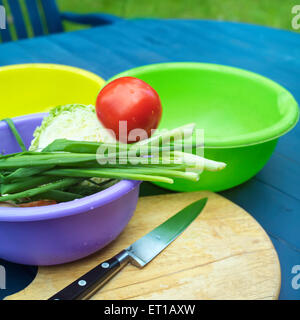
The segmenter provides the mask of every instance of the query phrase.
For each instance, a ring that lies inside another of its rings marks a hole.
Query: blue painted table
[[[191,20],[142,20],[123,21],[112,25],[68,33],[54,35],[0,45],[0,65],[38,62],[66,64],[87,69],[107,78],[132,67],[153,63],[175,61],[193,61],[223,64],[242,68],[259,73],[276,81],[287,88],[300,104],[300,34],[269,28],[245,24]],[[294,277],[294,284],[300,283],[292,272],[293,267],[300,264],[300,125],[299,125],[280,140],[275,152],[268,164],[255,178],[240,186],[222,193],[226,197],[243,207],[252,214],[268,233],[279,255],[282,271],[282,286],[280,299],[300,299],[300,289],[291,283]],[[37,268],[15,265],[0,260],[0,265],[6,266],[7,276],[7,290],[0,290],[0,298],[22,289],[34,276]],[[167,192],[145,182],[140,193],[146,195]]]

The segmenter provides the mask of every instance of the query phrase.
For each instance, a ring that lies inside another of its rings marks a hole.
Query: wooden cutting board
[[[200,216],[191,224],[187,230],[155,259],[144,268],[139,269],[131,265],[127,266],[96,294],[92,299],[151,299],[155,300],[170,299],[278,299],[281,278],[280,267],[276,251],[266,233],[261,227],[249,214],[239,207],[221,196],[210,192],[193,192],[140,198],[134,217],[121,235],[114,242],[104,249],[89,257],[76,262],[59,266],[45,267],[40,267],[36,278],[25,290],[6,298],[11,300],[18,299],[47,299],[78,278],[104,260],[110,258],[190,203],[203,197],[208,197],[209,201]]]

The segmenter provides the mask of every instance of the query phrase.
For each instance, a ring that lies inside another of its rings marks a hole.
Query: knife
[[[138,240],[126,249],[122,251],[113,258],[102,263],[68,286],[50,298],[48,300],[84,300],[88,299],[92,296],[108,281],[118,272],[129,263],[141,268],[145,266],[152,260],[172,242],[194,221],[204,208],[208,198],[204,198],[191,204],[183,209],[146,235]]]

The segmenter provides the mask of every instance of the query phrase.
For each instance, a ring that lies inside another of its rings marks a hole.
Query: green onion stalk
[[[192,138],[195,125],[191,124],[169,131],[165,131],[150,138],[131,145],[119,143],[103,143],[80,141],[74,141],[63,139],[55,140],[40,152],[27,151],[22,139],[11,119],[5,119],[21,148],[21,152],[13,154],[0,156],[0,202],[7,201],[26,201],[38,199],[48,199],[60,202],[73,200],[98,191],[122,179],[137,180],[167,183],[174,183],[174,179],[182,179],[194,182],[198,181],[203,170],[216,171],[223,169],[226,165],[225,163],[209,160],[194,154],[202,145],[191,142],[183,144],[185,139]]]

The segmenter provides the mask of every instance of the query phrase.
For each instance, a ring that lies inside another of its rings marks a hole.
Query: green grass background
[[[291,21],[293,16],[291,10],[294,5],[300,4],[300,0],[56,0],[61,11],[69,11],[79,13],[85,13],[98,12],[114,14],[125,18],[148,17],[171,18],[191,18],[210,19],[251,23],[292,30]],[[83,28],[83,26],[78,26],[68,23],[65,26],[67,30],[73,30]]]

